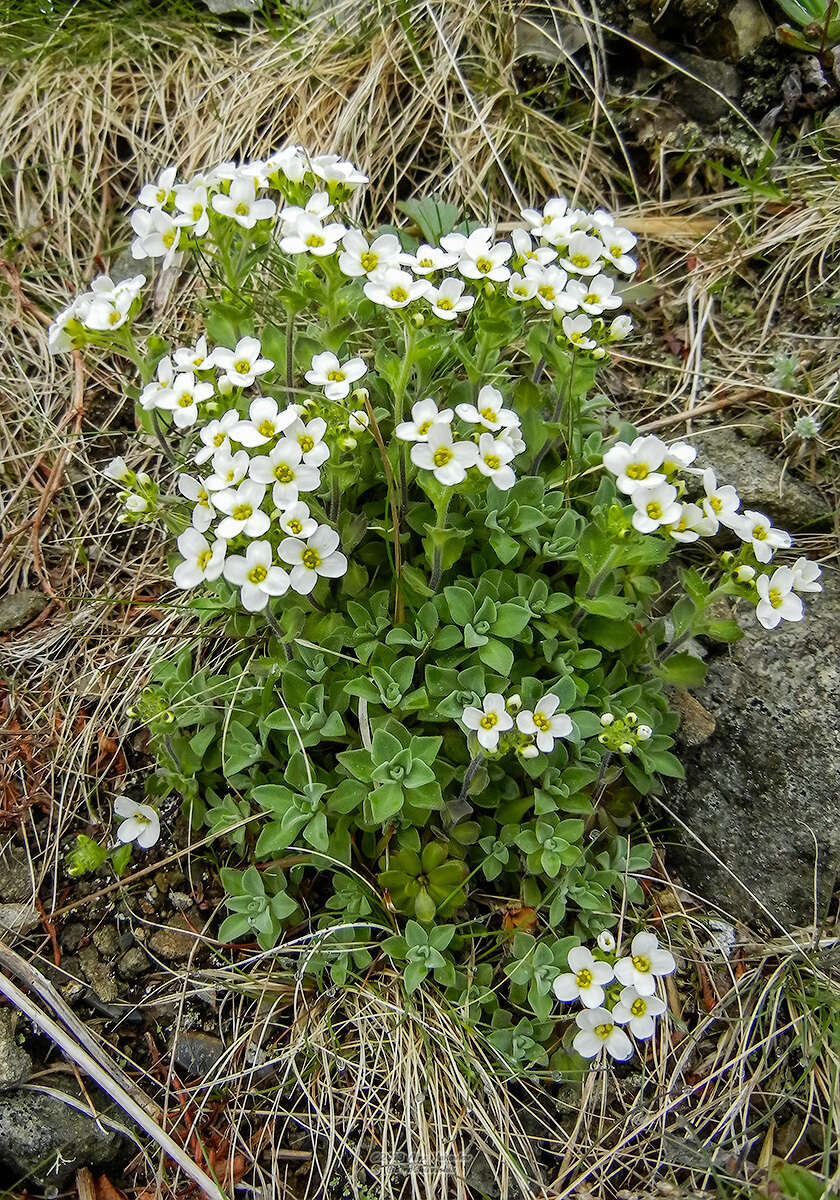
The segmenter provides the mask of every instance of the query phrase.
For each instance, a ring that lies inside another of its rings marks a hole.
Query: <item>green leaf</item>
[[[240,721],[232,720],[229,725],[223,743],[223,773],[228,777],[234,776],[255,763],[261,756],[261,747],[249,730]]]
[[[444,589],[444,594],[451,618],[456,624],[462,627],[473,620],[475,613],[475,604],[473,596],[467,589],[454,586],[449,586]]]
[[[705,678],[707,671],[705,663],[696,656],[686,653],[677,653],[669,656],[662,665],[659,673],[665,682],[684,688],[690,688],[700,685]]]
[[[457,207],[445,201],[432,197],[425,197],[421,199],[411,199],[398,202],[397,208],[414,222],[420,229],[426,242],[436,246],[442,237],[453,231],[459,220],[459,211]]]
[[[530,610],[524,605],[508,602],[499,606],[495,622],[493,624],[493,632],[497,637],[506,638],[515,637],[526,628],[531,618]]]
[[[336,757],[339,763],[357,779],[366,782],[370,782],[374,767],[373,761],[369,752],[363,749],[340,751]]]
[[[511,649],[504,643],[492,638],[487,644],[478,648],[478,655],[482,662],[492,670],[500,675],[509,676],[514,664],[514,655]]]
[[[383,784],[370,793],[368,799],[372,820],[379,824],[383,824],[400,811],[403,803],[403,792],[399,784],[391,782]]]
[[[326,853],[329,848],[329,835],[327,825],[327,818],[325,812],[318,812],[303,830],[303,836],[306,842],[315,849]]]

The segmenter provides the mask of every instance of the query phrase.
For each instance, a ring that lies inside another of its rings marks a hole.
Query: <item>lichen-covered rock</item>
[[[799,624],[786,623],[769,633],[758,626],[749,610],[741,619],[747,635],[727,653],[710,660],[707,682],[695,695],[715,721],[714,732],[704,741],[680,748],[687,779],[670,787],[666,802],[696,837],[679,830],[668,858],[682,882],[734,916],[757,920],[779,932],[777,921],[787,926],[812,923],[816,876],[817,920],[823,916],[840,862],[840,758],[837,739],[840,726],[840,584],[829,574],[824,595],[806,595],[806,619]]]
[[[0,1012],[0,1091],[25,1082],[31,1074],[32,1064],[30,1056],[18,1040],[13,1024],[13,1014],[8,1010],[3,1008]]]
[[[0,633],[16,630],[28,624],[38,616],[48,604],[48,597],[43,593],[33,589],[26,589],[7,595],[0,600]]]

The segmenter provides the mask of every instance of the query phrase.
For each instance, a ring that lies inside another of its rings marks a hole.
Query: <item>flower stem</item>
[[[414,359],[414,354],[416,338],[416,329],[411,324],[405,323],[405,351],[402,366],[394,390],[394,428],[403,420],[405,395],[411,375]],[[407,505],[407,476],[405,444],[401,441],[399,447],[400,512],[405,512]]]
[[[287,399],[290,406],[294,401],[294,358],[293,354],[295,314],[294,309],[290,308],[288,314],[286,337],[286,373]]]
[[[602,569],[591,581],[585,594],[585,599],[591,599],[595,597],[606,579],[614,570],[617,553],[617,548],[613,547],[609,553]],[[581,605],[577,610],[571,622],[572,628],[576,628],[587,614],[587,610]]]
[[[442,547],[435,542],[433,553],[433,561],[432,570],[429,580],[429,586],[432,591],[436,592],[440,584],[442,573]],[[438,506],[436,506],[437,520],[433,532],[441,532],[445,529],[447,514],[451,498],[451,490],[447,490]]]

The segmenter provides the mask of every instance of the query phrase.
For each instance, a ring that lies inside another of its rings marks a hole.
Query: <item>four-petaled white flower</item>
[[[652,435],[635,438],[633,443],[619,442],[604,454],[603,463],[607,470],[616,476],[616,485],[619,491],[629,495],[644,487],[656,487],[666,481],[664,472],[660,470],[665,458],[667,447],[658,437]]]
[[[579,1031],[573,1039],[573,1048],[584,1058],[594,1058],[604,1050],[612,1057],[619,1061],[625,1061],[631,1057],[633,1052],[633,1042],[620,1026],[614,1014],[601,1007],[580,1011],[575,1018]]]
[[[599,231],[599,236],[603,242],[605,258],[621,272],[630,275],[634,274],[636,269],[636,261],[628,253],[636,244],[637,239],[629,230],[611,224],[606,226]]]
[[[463,481],[469,468],[476,465],[479,450],[472,441],[454,441],[452,431],[448,423],[436,422],[429,428],[426,442],[417,442],[411,447],[410,456],[413,463],[420,468],[432,471],[439,483],[449,486],[457,484]]]
[[[122,819],[116,834],[119,843],[135,842],[143,849],[148,849],[156,843],[160,836],[160,819],[154,808],[147,804],[138,803],[127,796],[120,795],[114,799],[114,813]]]
[[[300,594],[307,595],[312,591],[320,577],[339,578],[346,573],[348,564],[346,556],[338,550],[339,534],[329,526],[321,525],[305,541],[294,537],[283,539],[278,550],[278,556],[292,567],[290,575],[292,588]]]
[[[435,402],[430,397],[415,403],[412,407],[412,420],[397,424],[395,432],[397,437],[403,440],[416,442],[427,440],[430,431],[434,424],[439,423],[451,424],[454,417],[453,411],[447,408],[439,411]]]
[[[697,541],[700,537],[711,536],[717,531],[718,525],[717,521],[706,516],[699,506],[693,503],[686,503],[681,506],[679,518],[677,522],[668,526],[668,533],[676,541],[683,543],[691,543]]]
[[[592,327],[592,321],[585,315],[574,316],[567,316],[562,320],[561,327],[565,335],[575,348],[583,350],[591,350],[596,348],[597,344],[595,339],[586,335]]]
[[[264,445],[283,434],[297,419],[297,406],[288,406],[281,411],[273,398],[259,397],[250,403],[248,420],[239,420],[230,432],[231,439],[245,446],[252,448]]]
[[[466,279],[486,279],[498,282],[505,282],[511,274],[510,268],[506,265],[513,252],[512,246],[506,242],[501,242],[491,245],[486,243],[474,249],[465,247],[460,256],[457,269]]]
[[[531,262],[544,266],[556,259],[557,251],[551,247],[534,245],[530,233],[521,228],[516,228],[512,231],[511,239],[515,255],[519,257],[524,263]]]
[[[734,522],[738,521],[737,511],[741,502],[735,488],[730,485],[718,486],[715,474],[713,469],[708,468],[703,471],[702,480],[705,495],[701,499],[701,506],[706,516],[714,525],[712,532],[717,532],[719,523],[731,528]]]
[[[305,374],[306,380],[315,386],[323,388],[326,399],[333,401],[344,399],[349,393],[352,385],[366,374],[368,368],[361,357],[353,357],[341,363],[336,355],[331,352],[326,351],[313,356],[311,367]]]
[[[261,357],[261,343],[257,338],[246,336],[238,341],[235,348],[217,347],[207,359],[205,367],[213,366],[222,370],[225,378],[232,386],[244,388],[251,386],[255,381],[256,377],[270,371],[274,364],[273,360]]]
[[[171,265],[178,248],[181,231],[185,223],[182,217],[175,218],[161,209],[156,208],[151,210],[137,209],[131,215],[132,228],[137,236],[131,244],[131,254],[135,259],[150,258],[162,258],[163,269]]]
[[[203,237],[209,229],[208,198],[207,188],[202,185],[192,187],[179,187],[175,194],[175,207],[183,215],[185,226],[191,234],[197,237]]]
[[[403,253],[398,238],[392,234],[382,234],[369,243],[359,230],[349,230],[343,237],[344,250],[339,254],[338,263],[343,274],[351,277],[370,276],[376,271],[398,266],[408,256]]]
[[[506,292],[508,297],[518,303],[528,302],[536,297],[539,280],[532,277],[527,277],[517,272],[513,272],[508,280]]]
[[[240,420],[238,412],[233,409],[229,409],[220,418],[212,420],[203,426],[198,433],[203,446],[195,453],[193,460],[197,465],[201,465],[210,459],[216,452],[224,450],[227,454],[231,454],[230,437],[231,432]]]
[[[615,281],[611,278],[603,274],[598,274],[593,278],[585,281],[573,280],[567,284],[567,292],[577,303],[582,310],[592,315],[601,315],[605,310],[620,307],[622,298],[614,293]]]
[[[232,555],[224,562],[224,576],[227,581],[240,588],[240,594],[243,607],[250,612],[262,611],[271,597],[284,595],[289,590],[290,578],[285,569],[274,564],[272,548],[268,541],[252,541],[247,547],[245,555]]]
[[[553,749],[555,739],[568,737],[573,728],[572,719],[565,713],[556,713],[560,702],[556,695],[549,693],[538,702],[533,711],[524,709],[517,714],[516,722],[520,731],[528,735],[535,736],[538,749],[544,753],[550,753]]]
[[[184,531],[177,540],[178,551],[183,557],[184,561],[176,566],[173,576],[176,586],[182,589],[192,589],[204,580],[211,581],[217,579],[222,572],[226,551],[226,542],[222,539],[216,539],[211,545],[198,529],[191,528]]]
[[[112,481],[126,484],[130,483],[132,477],[132,473],[127,466],[123,457],[119,456],[112,459],[103,469],[103,474]],[[803,558],[800,562],[806,562]],[[817,568],[817,574],[819,574],[819,568]]]
[[[273,484],[272,499],[276,506],[283,508],[298,501],[299,493],[317,490],[321,480],[320,469],[303,462],[303,452],[299,442],[289,437],[283,437],[266,456],[256,457],[250,461],[249,472],[252,479],[263,485]]]
[[[650,996],[654,994],[656,977],[670,974],[677,968],[672,953],[659,947],[656,935],[649,932],[639,932],[631,941],[631,955],[618,960],[614,969],[616,979],[625,986],[634,988],[639,995]]]
[[[773,629],[783,620],[797,622],[803,619],[803,602],[794,590],[795,578],[793,569],[789,567],[779,567],[771,575],[763,574],[756,579],[756,586],[759,598],[756,608],[756,618],[765,629]]]
[[[284,510],[277,520],[278,527],[288,536],[304,539],[309,537],[318,528],[318,522],[311,516],[308,505],[301,501],[296,501]]]
[[[623,1025],[627,1025],[633,1035],[641,1040],[649,1039],[653,1034],[655,1026],[654,1018],[662,1015],[666,1010],[666,1003],[655,995],[642,995],[633,986],[623,987],[618,1001],[612,1011],[614,1020]]]
[[[482,708],[468,706],[463,710],[462,721],[467,728],[476,732],[478,742],[484,750],[493,751],[498,747],[500,735],[513,727],[513,718],[507,710],[503,696],[498,693],[488,693],[483,700]]]
[[[494,432],[519,425],[519,418],[515,412],[504,408],[504,402],[501,392],[491,385],[485,385],[480,390],[475,404],[460,404],[456,406],[456,413],[463,420],[473,424],[479,424]]]
[[[809,560],[805,557],[800,557],[794,563],[791,569],[793,573],[793,587],[796,592],[822,592],[822,586],[818,581],[822,573],[820,566],[816,562]]]
[[[451,277],[446,279],[436,288],[430,288],[426,295],[427,300],[435,314],[442,319],[449,321],[457,318],[459,314],[470,310],[475,302],[475,297],[465,291],[465,284],[460,280]]]
[[[635,509],[632,519],[632,524],[639,532],[650,533],[662,526],[678,524],[681,518],[682,507],[677,498],[677,489],[672,485],[664,483],[653,487],[640,487],[631,495],[631,501]]]
[[[240,176],[231,182],[229,194],[217,193],[212,198],[211,204],[214,211],[233,220],[243,228],[251,230],[258,221],[273,218],[276,212],[276,203],[268,198],[258,198],[254,179]]]
[[[345,226],[339,222],[324,223],[315,215],[303,211],[289,227],[290,231],[280,239],[279,246],[282,251],[292,254],[309,253],[317,257],[324,257],[334,254],[346,232]]]
[[[286,430],[286,437],[297,441],[301,448],[303,463],[310,466],[319,467],[330,457],[330,449],[323,439],[327,429],[326,421],[322,418],[315,418],[305,423],[298,417]]]
[[[608,963],[594,959],[592,954],[586,947],[578,946],[568,951],[568,960],[569,972],[559,975],[553,983],[554,993],[558,1000],[568,1002],[579,999],[586,1008],[593,1009],[603,1005],[605,994],[603,985],[609,983],[613,978],[613,969]]]
[[[213,492],[236,486],[243,480],[248,473],[250,458],[246,450],[240,450],[233,453],[223,444],[220,448],[214,451],[211,464],[212,472],[205,480],[205,485],[209,491]]]
[[[567,200],[563,197],[553,197],[546,202],[542,211],[535,209],[524,209],[521,214],[534,236],[543,238],[553,245],[564,243],[572,232],[572,218],[569,213]]]
[[[175,350],[172,356],[175,366],[181,370],[187,370],[196,371],[202,369],[207,369],[206,362],[209,356],[206,335],[201,335],[197,340],[194,347],[182,347]]]
[[[198,532],[202,533],[209,529],[215,515],[215,508],[206,481],[202,482],[186,474],[180,474],[178,480],[178,490],[187,499],[193,502],[194,506],[191,519],[193,526]]]
[[[604,247],[600,240],[582,232],[575,232],[569,239],[565,254],[561,254],[560,263],[569,273],[587,276],[595,276],[600,273],[605,251]]]
[[[407,258],[407,265],[418,275],[425,276],[453,265],[458,261],[458,255],[447,251],[439,247],[424,243],[420,245],[414,255]]]
[[[155,183],[146,183],[142,188],[138,197],[139,203],[149,208],[161,207],[167,202],[175,185],[177,170],[176,166],[170,166],[162,170]]]
[[[553,265],[543,266],[538,263],[527,263],[524,268],[524,277],[535,284],[535,297],[544,309],[554,311],[572,312],[578,305],[577,299],[567,290],[568,280],[567,272],[561,268]]]
[[[386,269],[374,279],[367,280],[363,288],[365,295],[373,302],[392,309],[404,308],[410,303],[426,295],[431,285],[424,279],[415,279],[409,272],[397,267]]]
[[[514,449],[503,435],[496,438],[490,432],[480,434],[476,466],[480,473],[488,477],[499,490],[506,491],[511,489],[515,482],[515,474],[512,468],[508,465],[514,456]]]
[[[214,494],[213,503],[223,513],[227,514],[219,524],[216,531],[219,537],[229,540],[241,533],[250,538],[261,537],[268,529],[271,523],[268,515],[260,509],[267,488],[261,483],[248,479],[239,484],[238,488],[227,488]]]
[[[198,405],[209,399],[214,393],[213,383],[197,380],[192,371],[176,375],[169,387],[158,395],[156,407],[172,411],[175,425],[179,428],[186,428],[195,423],[199,415]]]
[[[311,167],[314,174],[325,181],[339,183],[349,188],[354,188],[368,183],[368,177],[355,166],[351,161],[342,159],[336,154],[322,154],[311,158]]]
[[[744,542],[751,544],[757,560],[765,564],[770,562],[776,549],[790,547],[792,543],[791,535],[785,531],[774,528],[768,517],[755,511],[747,510],[738,518],[730,519],[730,526]]]

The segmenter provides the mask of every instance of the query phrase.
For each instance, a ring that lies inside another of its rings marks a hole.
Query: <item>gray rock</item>
[[[113,957],[119,952],[119,934],[114,926],[106,925],[96,930],[92,936],[93,944],[103,957]]]
[[[149,945],[151,950],[166,961],[177,961],[187,958],[193,950],[198,938],[195,930],[200,930],[205,923],[196,909],[189,914],[180,913],[163,927],[155,930],[149,937]]]
[[[738,62],[754,52],[763,40],[773,32],[773,26],[761,7],[756,0],[738,0],[723,19],[716,24],[707,43],[709,49],[714,53]]]
[[[110,965],[102,961],[94,946],[90,945],[79,949],[78,956],[83,971],[93,991],[104,1004],[111,1004],[118,999],[120,990]]]
[[[173,1057],[176,1065],[186,1078],[191,1079],[202,1078],[212,1071],[224,1052],[225,1047],[219,1038],[200,1032],[181,1032],[175,1038],[173,1044]]]
[[[674,72],[672,79],[675,95],[675,101],[690,119],[701,124],[711,124],[733,111],[729,101],[737,102],[741,93],[742,81],[739,73],[734,65],[680,51],[679,55],[675,57],[684,70]]]
[[[145,973],[151,968],[151,964],[145,951],[139,946],[132,946],[121,956],[117,963],[117,974],[124,979],[134,979]]]
[[[753,445],[731,428],[701,430],[690,439],[698,449],[697,467],[713,466],[719,483],[734,484],[742,500],[742,509],[754,509],[766,513],[777,525],[799,532],[826,518],[830,507],[819,490],[793,477],[789,471],[783,472],[784,461],[776,461],[762,449]]]
[[[0,899],[9,902],[32,902],[34,889],[32,872],[26,852],[22,847],[9,844],[0,856]]]
[[[5,1093],[0,1104],[0,1161],[12,1174],[15,1181],[32,1181],[42,1187],[48,1185],[61,1188],[83,1166],[100,1169],[109,1166],[121,1153],[125,1143],[123,1137],[57,1097],[28,1089],[17,1089]],[[62,1076],[59,1082],[52,1076],[49,1083],[57,1090],[63,1090],[74,1099],[78,1096],[77,1086],[72,1078]],[[89,1092],[99,1102],[95,1088]]]
[[[8,904],[0,904],[0,936],[8,940],[12,940],[27,933],[40,923],[40,915],[31,903],[10,903]]]
[[[1,1009],[0,1014],[0,1091],[16,1086],[26,1081],[31,1074],[32,1064],[30,1056],[19,1043],[13,1027],[12,1013],[7,1009]]]
[[[816,854],[818,920],[825,911],[840,864],[840,757],[837,753],[837,730],[840,725],[840,576],[827,574],[825,594],[804,596],[807,613],[803,623],[784,623],[775,631],[763,631],[749,610],[739,617],[747,634],[726,653],[710,659],[708,679],[695,697],[713,717],[716,729],[703,743],[681,747],[680,756],[686,769],[686,781],[669,785],[666,802],[700,841],[677,829],[669,858],[681,881],[735,918],[756,920],[778,932],[778,921],[788,927],[814,921],[814,883]]]
[[[33,589],[24,590],[9,594],[0,599],[0,633],[16,630],[30,623],[42,612],[49,602],[48,597],[43,593]]]
[[[218,15],[231,14],[249,14],[254,13],[257,9],[257,4],[258,0],[204,0],[204,2],[211,13]]]

